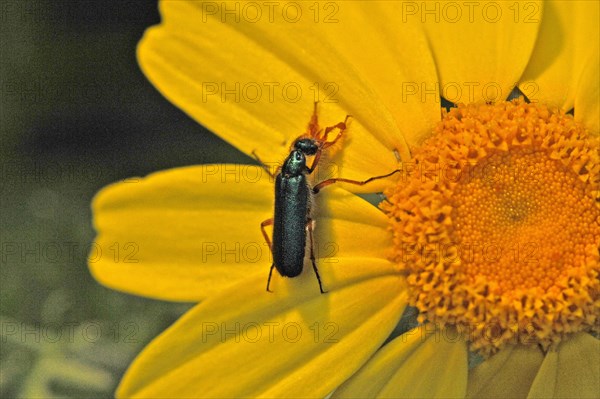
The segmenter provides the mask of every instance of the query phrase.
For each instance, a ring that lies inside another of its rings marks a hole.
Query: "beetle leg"
[[[313,161],[311,165],[308,169],[308,174],[311,174],[314,170],[318,164],[321,156],[322,149],[320,148],[319,148],[314,156]]]
[[[340,122],[336,125],[325,128],[321,141],[323,141],[322,149],[325,149],[335,144],[342,136],[347,126],[347,122],[351,115],[347,115],[344,122]],[[332,141],[327,141],[328,134],[336,128],[340,130],[337,135]]]
[[[327,186],[338,182],[342,182],[357,185],[364,185],[372,181],[388,177],[394,174],[402,171],[401,169],[397,169],[392,172],[385,175],[378,176],[372,177],[364,181],[359,181],[342,178],[334,178],[328,179],[319,183],[314,186],[312,190],[314,194],[318,193],[321,189]]]
[[[347,115],[344,122],[341,122],[333,126],[326,128],[324,134],[320,137],[315,139],[321,143],[322,143],[320,147],[314,157],[313,161],[311,165],[308,169],[308,174],[312,173],[318,164],[321,156],[321,152],[325,149],[335,144],[342,136],[346,128],[346,121],[352,116]],[[338,127],[339,132],[335,139],[331,141],[327,141],[327,136],[330,132]]]
[[[321,294],[328,292],[323,290],[321,279],[316,265],[316,259],[314,253],[314,245],[313,232],[315,223],[310,217],[307,220],[306,228],[309,234],[310,242],[310,257],[312,265],[318,281]]]
[[[272,254],[272,244],[270,239],[265,229],[266,226],[273,225],[275,219],[271,218],[266,220],[261,223],[261,231],[268,245],[271,252]],[[273,292],[269,290],[269,288],[273,270],[275,263],[273,262],[270,268],[267,284],[266,290],[269,292]]]
[[[270,239],[265,229],[266,226],[269,226],[274,224],[274,219],[272,218],[265,220],[261,223],[261,231],[265,239],[269,246],[269,248],[272,252],[272,244]]]
[[[270,268],[267,284],[266,291],[270,292],[274,292],[269,289],[272,274],[275,264],[273,263]]]
[[[314,101],[313,113],[307,127],[307,136],[313,138],[317,137],[319,130],[318,118],[317,107],[318,101]]]

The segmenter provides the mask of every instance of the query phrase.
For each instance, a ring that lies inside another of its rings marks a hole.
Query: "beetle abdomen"
[[[305,175],[301,175],[289,177],[281,174],[276,177],[275,188],[275,205],[272,250],[275,267],[282,276],[291,277],[297,276],[302,272],[305,254],[306,238],[306,225],[309,208],[309,198],[310,194]]]

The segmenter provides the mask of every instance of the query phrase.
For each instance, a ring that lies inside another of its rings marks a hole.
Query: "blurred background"
[[[135,55],[136,46],[146,28],[160,22],[156,1],[20,1],[2,0],[0,22],[0,156],[2,169],[0,215],[1,276],[0,281],[0,397],[58,397],[77,398],[110,397],[127,366],[142,347],[192,305],[167,303],[122,294],[102,287],[93,280],[88,271],[86,259],[94,238],[89,204],[95,193],[109,183],[159,170],[186,165],[217,162],[239,163],[250,160],[190,119],[161,96],[140,72]]]

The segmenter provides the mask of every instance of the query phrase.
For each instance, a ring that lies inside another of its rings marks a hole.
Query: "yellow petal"
[[[436,1],[413,3],[417,10],[413,18],[420,18],[424,22],[429,36],[441,82],[441,95],[452,102],[502,101],[506,99],[518,81],[528,62],[536,39],[542,8],[540,1],[518,2],[499,2],[495,1],[473,2]]]
[[[535,346],[515,346],[505,348],[470,371],[467,392],[467,398],[525,398],[543,360],[542,352]]]
[[[467,349],[464,341],[460,340],[457,335],[447,330],[428,331],[428,326],[414,329],[398,337],[379,350],[375,355],[362,369],[335,391],[333,397],[338,398],[428,398],[432,397],[441,398],[445,397],[452,398],[464,397],[466,391],[467,377]]]
[[[389,147],[397,148],[405,161],[409,160],[402,137],[411,145],[417,145],[430,134],[434,124],[440,120],[440,96],[428,93],[424,82],[437,82],[435,65],[420,20],[404,20],[402,2],[376,1],[364,2],[356,1],[351,2],[332,2],[310,3],[329,10],[338,9],[337,21],[334,25],[309,23],[299,27],[286,24],[274,29],[268,27],[261,32],[282,54],[301,63],[305,69],[312,69],[318,64],[318,76],[326,76],[348,90],[339,90],[341,102],[347,104],[352,114],[365,121],[365,126]],[[241,25],[248,36],[255,34],[255,26]],[[305,55],[306,42],[319,44]],[[286,40],[277,39],[283,34]]]
[[[559,344],[558,349],[550,351],[545,358],[529,392],[528,398],[597,398],[600,391],[600,341],[586,333],[579,333]]]
[[[588,129],[592,135],[596,136],[600,135],[600,73],[599,69],[600,61],[599,53],[597,51],[592,53],[583,69],[576,94],[574,105],[575,106],[574,115],[575,119],[583,123]]]
[[[335,268],[325,267],[324,278],[327,282],[329,293],[320,294],[313,277],[305,274],[295,279],[284,279],[277,275],[273,293],[265,293],[263,276],[253,277],[224,291],[195,307],[147,347],[132,364],[117,392],[118,397],[162,398],[219,397],[323,397],[356,371],[381,344],[396,324],[405,306],[405,296],[403,280],[388,261],[369,262],[347,259]]]
[[[161,2],[163,24],[147,31],[138,48],[138,58],[144,73],[166,97],[192,117],[246,153],[254,151],[266,162],[280,162],[289,150],[290,143],[305,131],[315,100],[319,100],[321,126],[331,126],[343,120],[348,113],[353,116],[337,162],[345,178],[360,180],[390,172],[397,167],[396,151],[407,161],[410,155],[403,133],[418,138],[428,133],[439,117],[438,99],[429,95],[425,103],[419,95],[403,95],[403,83],[435,80],[435,69],[423,35],[418,25],[402,25],[402,29],[393,30],[393,41],[374,19],[364,17],[375,11],[385,16],[385,11],[372,10],[359,2],[297,3],[303,16],[296,24],[282,20],[281,7],[276,10],[275,22],[270,22],[265,8],[263,18],[253,23],[244,16],[246,6],[239,3],[171,2]],[[318,11],[321,19],[336,18],[337,23],[315,23],[312,13]],[[357,191],[374,190],[376,184],[368,187],[348,187]],[[235,21],[236,7],[240,10],[240,21]],[[362,33],[358,35],[348,35],[349,31]],[[234,10],[232,14],[225,14],[225,9]]]
[[[539,101],[561,108],[566,111],[573,108],[579,82],[586,62],[591,55],[598,54],[600,32],[598,27],[599,13],[599,3],[595,1],[554,1],[544,2],[544,11],[537,42],[529,63],[520,81],[520,89],[528,96],[531,101]],[[597,83],[598,64],[594,66]]]
[[[272,217],[274,196],[273,183],[264,169],[246,165],[207,165],[170,170],[153,174],[143,179],[137,179],[109,186],[99,193],[93,202],[94,222],[98,234],[89,257],[90,268],[96,279],[107,286],[132,293],[162,299],[182,301],[197,301],[257,273],[265,280],[271,263],[271,254],[260,229],[261,222]],[[385,258],[390,241],[386,218],[379,210],[356,196],[329,186],[315,197],[315,249],[319,264],[324,263],[334,266],[342,257]],[[357,244],[356,232],[360,232],[361,238]]]

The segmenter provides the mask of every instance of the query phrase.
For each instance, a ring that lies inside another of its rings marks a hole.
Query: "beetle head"
[[[316,140],[308,138],[303,138],[295,141],[294,145],[294,149],[300,151],[306,155],[315,155],[319,149],[319,145]]]

